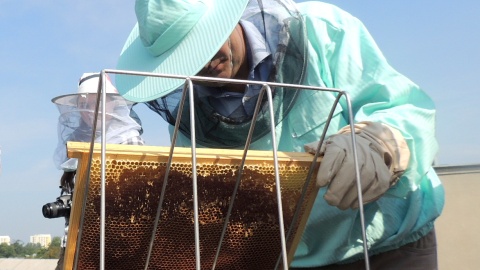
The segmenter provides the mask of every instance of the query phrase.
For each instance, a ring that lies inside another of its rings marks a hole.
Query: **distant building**
[[[11,240],[9,236],[0,236],[0,244],[5,243],[9,245],[10,245],[10,242]]]
[[[51,241],[51,235],[49,234],[40,234],[36,235],[30,236],[30,243],[34,243],[34,244],[38,243],[43,247],[47,248],[50,245]]]

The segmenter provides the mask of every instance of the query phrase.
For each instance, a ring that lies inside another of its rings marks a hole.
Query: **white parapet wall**
[[[444,210],[442,214],[438,219],[436,223],[436,230],[438,245],[438,251],[439,269],[447,270],[452,269],[460,269],[464,270],[475,269],[480,269],[480,164],[476,165],[456,166],[448,166],[436,167],[436,170],[440,177],[445,188],[446,200]]]

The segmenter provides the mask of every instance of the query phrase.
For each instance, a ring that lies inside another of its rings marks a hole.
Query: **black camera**
[[[71,203],[72,205],[71,195],[65,195],[58,197],[55,202],[48,203],[43,206],[42,209],[43,216],[46,218],[50,218],[67,217],[70,215]]]

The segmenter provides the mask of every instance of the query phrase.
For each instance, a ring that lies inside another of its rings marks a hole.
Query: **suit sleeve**
[[[402,197],[408,191],[416,188],[432,166],[438,147],[435,137],[435,105],[428,95],[413,82],[390,66],[364,25],[356,18],[345,12],[327,4],[315,4],[316,6],[303,6],[311,49],[310,55],[316,58],[316,69],[308,72],[318,72],[324,84],[329,87],[347,91],[352,103],[354,122],[366,121],[381,122],[399,130],[406,140],[411,153],[411,157],[408,168],[393,192]],[[346,118],[348,118],[347,102],[342,98],[341,105]]]

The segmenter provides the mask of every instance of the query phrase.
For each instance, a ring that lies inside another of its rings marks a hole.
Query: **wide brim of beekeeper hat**
[[[76,93],[67,94],[58,96],[52,99],[52,102],[59,105],[73,106],[77,106],[78,96],[82,95],[91,94],[98,94],[98,86],[100,78],[100,73],[84,73],[79,80],[77,91]],[[110,96],[120,96],[117,90],[113,85],[108,75],[105,75],[106,80],[105,87],[105,93]]]
[[[116,69],[190,76],[197,74],[216,53],[228,38],[240,20],[249,0],[153,0],[137,0],[135,8],[137,17],[137,23],[131,32],[123,48]],[[137,102],[145,102],[164,96],[178,88],[185,82],[181,79],[123,75],[116,75],[116,85],[119,92],[126,99]]]

